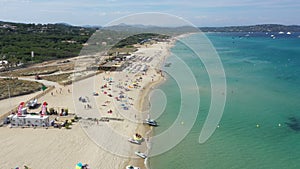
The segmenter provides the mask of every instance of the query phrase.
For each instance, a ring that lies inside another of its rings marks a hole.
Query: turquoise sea
[[[226,105],[222,118],[217,129],[205,144],[199,144],[199,135],[207,115],[210,105],[211,94],[209,78],[203,64],[188,47],[179,41],[175,45],[171,50],[173,54],[166,62],[172,63],[170,67],[165,67],[162,69],[176,69],[174,55],[182,59],[193,72],[198,84],[199,89],[200,97],[200,109],[195,124],[189,133],[177,146],[162,154],[149,158],[150,169],[300,169],[300,38],[299,33],[292,33],[292,35],[273,33],[277,39],[270,38],[271,33],[210,33],[206,34],[216,49],[222,61],[226,75],[227,87]],[[177,117],[180,107],[181,97],[177,82],[169,75],[167,81],[158,87],[165,93],[168,102],[164,112],[157,120],[161,125],[154,130],[154,136],[162,133],[170,127]],[[186,42],[197,45],[199,37],[198,33],[184,38]],[[199,49],[205,53],[205,49],[199,43]],[[155,95],[152,103],[155,108]],[[166,142],[172,140],[171,134]]]

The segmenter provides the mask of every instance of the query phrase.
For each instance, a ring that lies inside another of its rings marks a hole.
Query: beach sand
[[[147,143],[149,135],[145,135],[151,128],[141,123],[147,118],[149,112],[141,110],[146,110],[148,95],[152,88],[161,83],[164,79],[158,70],[170,54],[169,50],[173,42],[160,42],[155,44],[141,47],[135,54],[137,58],[131,65],[132,68],[140,68],[140,70],[135,71],[126,69],[119,72],[107,72],[76,82],[71,86],[58,86],[51,92],[39,98],[39,102],[47,101],[49,108],[53,107],[56,111],[66,107],[70,113],[74,113],[83,118],[79,123],[73,125],[71,130],[64,129],[55,129],[51,128],[47,129],[41,128],[34,129],[30,128],[18,128],[0,127],[0,150],[1,168],[12,168],[17,166],[21,167],[25,164],[33,169],[74,168],[77,163],[80,162],[89,164],[91,168],[100,168],[104,169],[119,168],[125,168],[125,166],[130,164],[145,169],[144,160],[135,156],[134,151],[148,152]],[[127,139],[133,136],[136,132],[140,134],[146,139],[141,145],[135,145],[128,142]],[[103,117],[115,118],[121,120],[112,120],[105,122],[88,120],[87,118],[95,118],[99,119]],[[149,66],[146,74],[142,73],[141,68],[140,66],[145,64]],[[79,97],[87,97],[89,101],[84,103],[79,101]],[[28,98],[25,97],[12,100],[16,106],[20,100]],[[141,59],[147,57],[154,58],[150,61],[144,61]],[[92,92],[97,92],[99,96],[94,96]],[[8,111],[4,107],[2,111]],[[112,97],[108,96],[110,93]]]

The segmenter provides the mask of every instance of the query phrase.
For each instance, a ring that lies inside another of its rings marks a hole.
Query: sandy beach
[[[145,169],[144,160],[136,156],[133,152],[138,151],[148,153],[147,142],[151,136],[146,134],[150,129],[150,127],[141,123],[150,115],[146,108],[148,95],[152,88],[161,83],[164,79],[159,69],[170,54],[169,50],[174,41],[169,42],[160,42],[150,45],[142,46],[134,53],[136,57],[129,67],[121,71],[111,72],[105,72],[89,78],[76,82],[72,85],[66,86],[61,86],[57,85],[55,89],[40,98],[39,102],[47,101],[48,107],[58,110],[67,108],[70,113],[74,113],[82,118],[79,123],[73,124],[71,130],[64,129],[44,128],[18,128],[0,127],[0,157],[2,164],[2,168],[13,168],[17,166],[21,167],[26,165],[33,169],[74,168],[78,162],[87,163],[92,168],[101,168],[106,169],[117,168],[121,169],[130,164]],[[0,101],[2,113],[11,110],[9,102],[13,102],[11,105],[15,106],[21,101],[31,98],[35,95],[19,97]],[[143,135],[144,141],[139,145],[128,143],[128,138],[132,137],[136,133]],[[110,118],[109,122],[98,121],[103,117]],[[146,65],[147,69],[146,73],[142,71],[143,65]],[[79,100],[80,96],[88,101],[84,102]],[[1,104],[9,105],[5,107]]]

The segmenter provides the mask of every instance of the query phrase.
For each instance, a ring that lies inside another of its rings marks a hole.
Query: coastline
[[[140,98],[139,109],[141,112],[144,111],[148,110],[150,105],[147,99],[148,99],[150,94],[153,89],[157,88],[162,84],[164,83],[166,79],[163,73],[160,69],[163,67],[167,58],[171,56],[171,48],[175,46],[176,42],[183,38],[196,34],[195,32],[190,32],[192,33],[187,33],[174,37],[171,38],[167,48],[167,54],[163,56],[163,58],[160,63],[159,66],[158,71],[159,69],[160,71],[156,73],[158,74],[160,78],[156,81],[148,84],[144,87],[145,89],[141,94],[139,97]],[[147,152],[149,152],[151,148],[147,145],[150,144],[151,140],[152,139],[148,139],[152,137],[154,127],[146,126],[142,124],[139,124],[136,130],[137,131],[144,131],[143,133],[145,136],[145,138],[148,138],[146,142],[147,148]],[[140,160],[138,164],[140,165],[138,166],[143,166],[147,169],[150,169],[149,162],[141,159]],[[149,115],[151,115],[151,112],[149,112]]]
[[[139,96],[138,98],[140,98],[138,106],[138,110],[141,112],[146,111],[149,109],[150,105],[148,101],[149,96],[152,90],[159,87],[160,85],[164,83],[166,79],[161,70],[161,69],[164,65],[167,58],[171,56],[171,49],[180,38],[185,37],[190,35],[188,34],[184,34],[179,36],[171,38],[169,43],[167,45],[167,51],[166,53],[160,61],[157,70],[156,68],[156,73],[158,76],[160,78],[153,82],[146,84],[143,91]],[[151,138],[154,127],[148,126],[143,124],[139,124],[137,127],[136,132],[139,132],[143,134],[146,139],[147,150],[147,154],[150,150],[150,149],[149,145],[151,141],[150,137]],[[143,159],[139,159],[138,163],[138,166],[143,166],[147,169],[151,169],[150,168],[148,161]],[[151,115],[151,112],[149,112],[149,115]]]

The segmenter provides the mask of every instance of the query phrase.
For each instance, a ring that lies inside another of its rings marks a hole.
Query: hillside
[[[64,24],[26,24],[18,23],[0,22],[0,55],[3,59],[7,60],[12,64],[17,64],[20,62],[24,63],[33,62],[41,62],[47,60],[63,58],[77,56],[81,50],[82,46],[95,31],[95,28],[87,28],[71,26]],[[34,58],[31,57],[31,51],[34,51]]]

